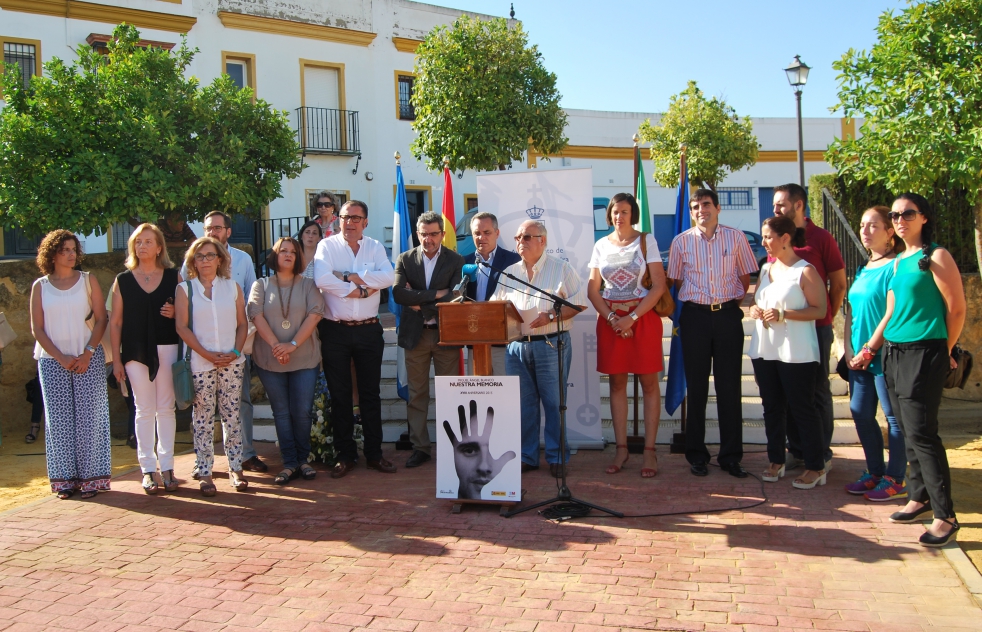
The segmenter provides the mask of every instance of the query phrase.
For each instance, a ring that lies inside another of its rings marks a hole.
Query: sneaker
[[[864,496],[867,500],[875,502],[880,502],[903,499],[907,499],[908,495],[905,481],[898,483],[892,478],[884,475],[874,489],[864,494]]]
[[[855,482],[845,485],[845,489],[848,493],[858,495],[864,494],[877,487],[880,483],[882,478],[871,475],[868,470],[863,472],[860,478]]]

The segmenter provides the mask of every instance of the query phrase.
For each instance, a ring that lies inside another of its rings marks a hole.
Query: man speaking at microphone
[[[402,314],[398,334],[398,345],[405,350],[405,361],[409,394],[407,414],[413,451],[404,466],[408,468],[418,467],[431,459],[431,444],[427,427],[427,415],[430,398],[429,383],[429,368],[432,360],[436,375],[459,375],[459,346],[439,346],[439,332],[437,303],[453,300],[453,288],[461,282],[464,257],[441,246],[444,235],[443,218],[435,212],[426,212],[417,219],[417,230],[420,246],[399,255],[396,263],[393,296],[396,303],[405,307]]]
[[[501,271],[520,260],[520,255],[497,244],[500,234],[496,215],[486,212],[479,212],[471,220],[470,227],[476,250],[474,254],[465,256],[465,264],[477,264],[476,281],[468,285],[466,295],[469,299],[480,302],[492,300],[497,287]],[[492,359],[492,375],[506,376],[505,362],[507,345],[492,345],[491,351]],[[474,375],[473,354],[468,355],[468,373]]]

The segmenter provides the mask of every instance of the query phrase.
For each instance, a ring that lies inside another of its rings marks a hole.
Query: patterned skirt
[[[52,358],[39,359],[39,373],[46,417],[45,442],[48,475],[53,492],[76,489],[83,492],[110,490],[111,460],[110,421],[104,353],[100,344],[91,360],[87,371],[83,374],[70,373]]]

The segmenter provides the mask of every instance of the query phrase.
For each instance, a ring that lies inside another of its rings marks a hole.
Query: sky
[[[867,50],[874,44],[879,16],[886,11],[898,12],[908,5],[904,0],[808,0],[802,1],[754,0],[740,2],[717,0],[515,0],[516,19],[521,21],[531,44],[538,45],[545,67],[556,74],[564,108],[637,112],[664,112],[671,96],[684,90],[689,80],[695,80],[706,95],[723,97],[742,117],[795,117],[795,97],[783,70],[797,55],[812,68],[802,96],[802,112],[804,117],[840,117],[842,112],[829,112],[838,101],[837,73],[831,65],[850,49]],[[507,18],[510,0],[423,0],[433,4]]]

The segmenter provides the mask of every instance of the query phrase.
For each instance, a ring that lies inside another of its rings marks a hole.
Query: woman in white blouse
[[[750,309],[750,317],[756,320],[749,351],[763,404],[769,466],[761,476],[764,481],[777,482],[784,474],[787,410],[789,406],[801,438],[806,471],[792,483],[795,488],[811,489],[826,482],[823,429],[813,404],[815,372],[820,370],[818,341],[814,321],[826,314],[826,297],[824,283],[814,267],[796,255],[793,248],[805,247],[805,230],[795,226],[792,219],[782,216],[773,216],[764,221],[762,228],[763,245],[774,260],[760,271],[755,297],[755,303]]]
[[[243,491],[249,486],[242,473],[242,444],[239,402],[243,377],[243,363],[245,359],[241,351],[248,331],[243,293],[238,284],[230,278],[231,259],[227,250],[217,239],[203,236],[192,243],[184,257],[189,279],[178,286],[175,308],[177,333],[191,350],[191,365],[195,394],[193,406],[193,429],[196,466],[200,479],[200,488],[204,496],[215,496],[216,488],[212,481],[214,427],[212,415],[217,401],[222,420],[225,452],[228,461],[230,483],[236,491]]]

